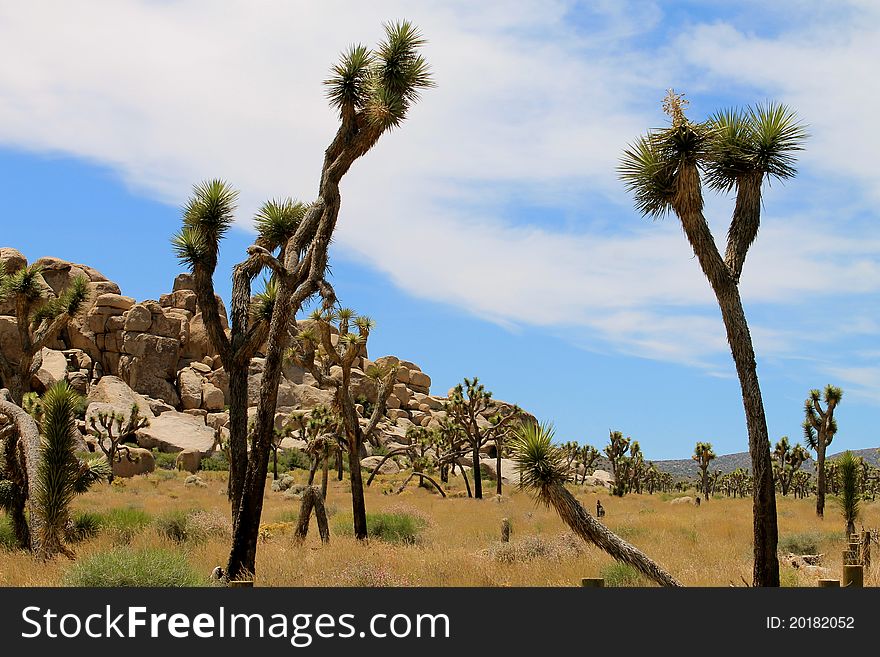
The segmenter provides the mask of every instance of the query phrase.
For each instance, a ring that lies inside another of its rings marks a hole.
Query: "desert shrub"
[[[9,518],[4,515],[0,517],[0,549],[11,551],[17,549],[17,544],[11,522],[10,522]]]
[[[194,510],[189,511],[175,510],[164,513],[155,519],[155,525],[159,533],[178,543],[191,542],[195,543],[204,541],[212,537],[226,538],[231,536],[231,523],[229,519],[216,511]]]
[[[113,508],[99,514],[101,529],[105,530],[113,535],[113,542],[117,544],[127,543],[151,523],[151,516],[141,509],[129,506]]]
[[[553,560],[557,561],[562,559],[575,557],[583,553],[586,544],[572,533],[568,532],[552,538],[547,538],[540,536],[528,536],[516,541],[506,543],[502,542],[494,544],[481,553],[485,556],[501,563],[523,563],[538,559]]]
[[[806,554],[815,554],[819,552],[819,546],[823,538],[822,534],[818,531],[809,531],[800,533],[787,535],[780,537],[778,544],[779,551],[783,553]]]
[[[175,470],[176,468],[177,453],[172,453],[162,452],[154,448],[152,451],[155,461],[156,468],[163,470]]]
[[[427,524],[423,519],[413,514],[401,512],[392,512],[390,513],[367,513],[367,525],[368,537],[388,542],[396,543],[413,544],[418,542],[420,534]],[[335,532],[343,535],[353,535],[352,517],[350,513],[336,517],[334,524]]]
[[[156,518],[154,523],[159,533],[176,542],[184,542],[188,539],[187,532],[187,512],[179,510],[173,510],[164,513]]]
[[[358,562],[349,565],[331,577],[337,585],[344,586],[373,588],[378,587],[393,587],[410,586],[410,582],[405,576],[392,572],[386,564],[372,565]]]
[[[800,587],[800,581],[796,570],[789,567],[780,568],[780,587]]]
[[[153,548],[136,550],[126,545],[90,555],[77,562],[65,572],[62,578],[62,585],[77,587],[188,587],[202,585],[201,579],[192,568],[182,553],[170,550]]]
[[[632,566],[628,564],[616,561],[602,568],[601,575],[605,581],[606,587],[639,587],[648,585],[648,580]]]
[[[205,471],[228,471],[229,467],[229,463],[225,454],[221,452],[218,452],[207,458],[203,458],[201,462],[200,468]]]
[[[78,542],[95,536],[100,532],[102,525],[102,516],[97,513],[84,511],[75,513],[72,517],[65,532],[65,539],[71,542]]]
[[[288,472],[294,469],[301,469],[308,470],[311,465],[311,457],[298,449],[291,449],[279,450],[278,457],[278,473]],[[273,465],[270,457],[267,471],[272,472]]]

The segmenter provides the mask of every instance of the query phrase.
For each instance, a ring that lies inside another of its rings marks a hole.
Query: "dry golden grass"
[[[536,506],[531,497],[509,488],[504,498],[478,501],[460,497],[445,498],[411,485],[402,495],[386,494],[401,478],[380,478],[366,491],[369,512],[403,510],[427,517],[429,524],[417,545],[396,545],[374,540],[363,544],[349,537],[333,535],[329,545],[321,546],[314,523],[306,543],[297,547],[280,524],[259,547],[256,584],[259,586],[577,586],[582,577],[601,576],[614,562],[596,547],[572,541],[554,511]],[[618,499],[601,490],[575,490],[577,496],[591,511],[600,497],[607,511],[605,523],[689,586],[743,586],[743,580],[751,581],[751,499],[714,499],[699,507],[669,504],[670,495],[629,495]],[[102,486],[76,499],[76,510],[104,511],[114,507],[134,506],[155,517],[174,510],[200,509],[228,514],[224,473],[204,472],[199,474],[209,485],[205,488],[184,487],[184,475],[162,471],[112,486]],[[778,498],[780,537],[815,534],[832,577],[840,578],[843,524],[830,504],[824,521],[816,520],[813,499]],[[152,525],[128,540],[107,531],[74,546],[79,558],[106,549],[123,540],[134,547],[162,546],[184,551],[193,568],[207,578],[213,567],[225,564],[229,541],[219,537],[196,543],[175,544]],[[71,561],[61,558],[49,563],[38,562],[26,553],[0,552],[0,586],[57,586]],[[267,487],[263,516],[264,525],[289,522],[300,505]],[[328,498],[328,512],[333,515],[351,511],[346,482],[332,482]],[[787,586],[816,586],[815,578],[783,565],[782,581]],[[501,519],[507,516],[513,525],[512,542],[518,547],[498,557]],[[864,504],[862,518],[866,527],[880,527],[880,504]],[[875,565],[866,576],[866,586],[880,585],[880,566]],[[454,482],[451,492],[461,494],[461,484]],[[306,473],[294,473],[299,481]]]

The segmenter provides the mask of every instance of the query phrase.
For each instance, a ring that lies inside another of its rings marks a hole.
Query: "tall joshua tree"
[[[227,570],[230,579],[254,572],[258,534],[283,356],[288,343],[292,320],[306,299],[320,292],[326,308],[333,306],[332,288],[325,282],[329,247],[341,206],[340,182],[355,161],[369,151],[384,133],[402,124],[422,89],[433,85],[428,65],[419,52],[425,42],[414,25],[405,21],[385,25],[386,37],[374,52],[357,44],[344,53],[326,83],[329,101],[339,114],[339,127],[325,152],[317,197],[309,206],[288,199],[266,203],[257,216],[258,237],[248,251],[248,258],[234,267],[230,335],[225,335],[212,282],[220,241],[234,219],[235,192],[220,180],[197,186],[193,200],[185,208],[183,228],[173,240],[179,257],[192,271],[198,301],[209,339],[219,354],[230,381],[230,495],[233,512],[233,538]],[[247,400],[247,370],[249,361],[265,343],[265,362],[251,447],[248,452]],[[272,276],[272,287],[258,304],[252,304],[251,283],[267,267]]]
[[[801,150],[806,134],[793,111],[781,104],[771,103],[743,110],[735,109],[718,112],[703,123],[692,123],[685,115],[686,100],[670,91],[663,105],[672,125],[646,134],[624,151],[619,173],[634,197],[637,209],[645,216],[662,217],[672,212],[677,216],[703,272],[716,296],[740,383],[754,476],[753,501],[754,559],[753,580],[754,586],[779,586],[777,551],[778,534],[769,440],[753,345],[738,286],[746,256],[758,233],[762,206],[762,186],[767,179],[788,179],[795,175],[795,152]],[[723,257],[703,213],[702,174],[711,189],[737,194]]]
[[[24,394],[30,391],[32,377],[42,366],[42,349],[53,341],[76,313],[81,309],[89,294],[87,280],[81,276],[75,278],[70,286],[57,298],[41,277],[41,268],[35,265],[27,266],[13,273],[7,273],[4,263],[0,262],[0,300],[10,300],[14,301],[21,356],[16,364],[0,351],[0,387],[7,385],[14,403],[21,406]]]
[[[565,486],[569,473],[563,456],[552,441],[554,432],[550,425],[528,423],[517,427],[511,450],[522,474],[521,488],[533,491],[539,501],[549,507],[553,507],[565,524],[583,539],[596,545],[618,561],[629,564],[654,581],[663,586],[682,586],[676,579],[634,546],[623,540],[590,515]]]
[[[701,477],[701,487],[705,499],[708,500],[710,492],[708,468],[712,460],[716,459],[716,455],[713,450],[711,443],[705,442],[697,442],[695,448],[692,458],[699,466]]]
[[[825,464],[826,450],[837,431],[837,423],[834,417],[834,411],[841,401],[843,392],[840,388],[828,384],[822,393],[818,390],[811,390],[809,396],[804,403],[805,413],[805,419],[803,426],[805,439],[808,445],[817,454],[816,465],[817,477],[816,492],[817,496],[816,513],[820,518],[824,517],[824,512],[826,487],[826,469]],[[825,409],[821,408],[820,397],[824,397]]]

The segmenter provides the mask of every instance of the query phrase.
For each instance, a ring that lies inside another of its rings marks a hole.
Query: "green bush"
[[[367,523],[368,537],[388,542],[411,544],[418,542],[420,533],[427,525],[424,519],[405,513],[367,513]],[[353,521],[351,513],[335,517],[334,526],[335,531],[342,535],[353,535]]]
[[[154,448],[152,451],[157,469],[166,470],[176,470],[176,464],[177,454],[175,453],[162,452]]]
[[[74,514],[66,530],[66,539],[71,542],[78,542],[95,536],[100,532],[102,525],[102,517],[99,513],[87,512],[79,512]]]
[[[62,585],[76,587],[189,587],[198,586],[203,583],[198,575],[192,568],[182,553],[176,551],[161,549],[143,549],[137,550],[124,546],[91,555],[77,562],[65,572],[62,578]]]
[[[809,531],[801,533],[787,535],[780,537],[778,544],[778,550],[782,553],[792,553],[800,555],[805,554],[815,554],[819,553],[819,546],[823,539],[822,534],[818,531]]]
[[[203,459],[202,458],[200,468],[205,471],[229,471],[229,463],[225,454],[219,452],[211,456]]]
[[[620,562],[615,562],[602,569],[601,574],[605,581],[606,587],[639,587],[648,585],[648,580],[633,567],[628,564]]]
[[[0,517],[0,549],[11,551],[17,549],[17,544],[11,522],[5,515]]]
[[[156,519],[155,525],[159,533],[178,543],[191,542],[200,542],[212,537],[226,538],[231,537],[231,522],[228,517],[217,512],[200,510],[181,511],[181,510],[164,513]]]
[[[101,529],[106,530],[114,535],[114,543],[123,544],[128,542],[151,523],[151,517],[144,510],[134,507],[117,507],[99,514]]]
[[[311,466],[311,457],[298,449],[287,449],[278,451],[278,470],[279,474],[288,472],[294,469],[300,469],[309,470]],[[273,472],[273,462],[270,455],[268,466],[268,472]],[[333,462],[331,459],[331,467]]]
[[[184,542],[188,539],[187,530],[187,512],[176,510],[164,513],[155,519],[155,525],[159,533],[176,542]]]

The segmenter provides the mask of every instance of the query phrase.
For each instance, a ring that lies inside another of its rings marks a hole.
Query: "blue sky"
[[[0,7],[0,243],[21,249],[31,259],[48,254],[93,265],[140,300],[165,293],[179,269],[168,242],[192,183],[220,175],[242,191],[237,225],[223,245],[218,290],[228,294],[228,271],[251,241],[250,218],[262,199],[286,194],[309,201],[335,121],[320,84],[338,53],[353,42],[376,43],[383,21],[407,16],[421,27],[438,87],[427,91],[405,125],[384,137],[343,181],[343,206],[332,254],[335,289],[345,304],[377,319],[370,354],[394,353],[420,364],[441,394],[465,376],[477,375],[497,395],[557,424],[558,436],[603,446],[611,428],[638,439],[649,459],[688,457],[696,441],[711,441],[719,454],[746,450],[747,442],[739,391],[715,301],[674,218],[655,223],[637,216],[615,172],[621,150],[642,132],[663,122],[660,102],[668,87],[687,93],[693,119],[722,107],[775,99],[795,106],[812,133],[795,180],[766,189],[761,233],[746,263],[741,286],[754,337],[771,438],[801,438],[802,403],[809,389],[834,382],[845,390],[834,449],[879,446],[873,421],[880,405],[878,220],[880,135],[873,124],[880,88],[872,63],[880,60],[880,10],[871,2],[631,2],[494,2],[258,3],[154,2],[125,0],[113,3],[7,3]],[[731,199],[710,195],[706,212],[719,240],[724,237]]]

